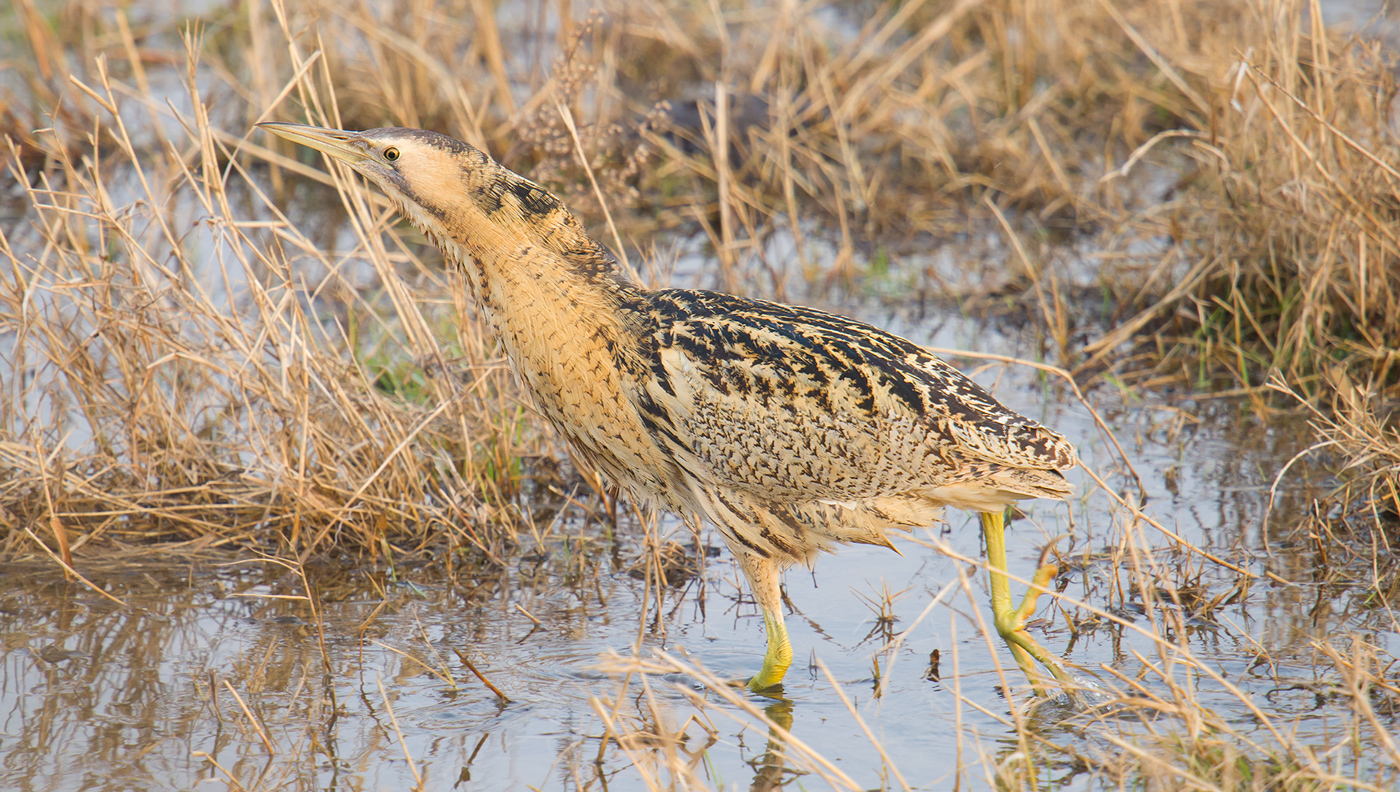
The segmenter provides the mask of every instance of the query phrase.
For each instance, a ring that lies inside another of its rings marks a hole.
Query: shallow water
[[[680,675],[652,679],[654,709],[637,684],[597,670],[602,653],[665,650],[733,679],[755,671],[763,648],[762,618],[741,590],[727,552],[706,558],[702,577],[666,592],[658,622],[644,582],[632,572],[643,552],[642,527],[627,521],[613,528],[572,515],[560,520],[502,568],[379,567],[329,560],[308,565],[308,580],[321,601],[320,635],[301,580],[276,564],[247,559],[204,557],[159,565],[105,558],[79,564],[86,575],[126,603],[120,606],[44,567],[6,567],[0,599],[0,787],[27,790],[187,788],[246,789],[407,789],[422,779],[423,789],[645,789],[644,771],[605,734],[596,706],[650,722],[657,710],[674,730],[694,714],[715,729],[712,744],[697,723],[685,725],[696,773],[716,789],[825,788],[825,782],[775,765],[764,725]],[[903,554],[857,546],[786,575],[795,663],[783,687],[787,703],[743,693],[864,788],[900,787],[896,776],[817,667],[824,663],[909,786],[918,789],[980,788],[1017,747],[993,658],[974,618],[988,615],[985,577],[977,568],[907,540],[896,540]],[[1314,581],[1312,555],[1287,544],[1302,517],[1285,483],[1267,544],[1259,529],[1273,475],[1305,441],[1299,427],[1263,428],[1234,404],[1117,404],[1112,390],[1092,394],[1148,489],[1148,512],[1192,542],[1258,574],[1268,569],[1295,586],[1262,579],[1210,618],[1189,619],[1181,641],[1264,711],[1324,751],[1343,737],[1349,713],[1315,658],[1310,642],[1355,632],[1392,655],[1399,644],[1387,610],[1369,605],[1364,585]],[[1028,576],[1045,538],[1066,533],[1064,593],[1154,629],[1119,586],[1132,559],[1110,556],[1122,536],[1124,512],[1075,471],[1080,495],[1069,505],[1032,502],[1010,532],[1012,572]],[[1061,387],[1019,367],[968,367],[1008,405],[1058,428],[1079,443],[1088,466],[1107,473],[1117,466],[1086,411]],[[1092,672],[1104,664],[1131,678],[1159,658],[1151,640],[1071,609],[1081,626],[1075,639],[1057,609],[1043,601],[1035,633],[1051,651]],[[986,323],[866,307],[861,314],[924,343],[1034,357],[1032,342]],[[1184,552],[1151,527],[1141,527],[1167,582],[1197,579],[1206,598],[1228,592],[1237,575]],[[1195,694],[1243,734],[1265,738],[1255,717],[1224,686],[1197,674]],[[972,559],[983,552],[974,518],[956,511],[925,535]],[[1050,706],[1034,716],[1048,738],[1090,752],[1107,749],[1087,731],[1056,726],[1063,713]],[[1068,762],[1044,768],[1047,787],[1075,789],[1097,785]],[[459,651],[512,701],[502,703],[466,668]],[[666,520],[658,530],[684,546],[694,546],[687,528]],[[872,605],[889,591],[895,622],[881,623]],[[881,652],[894,634],[903,638],[892,667]],[[882,696],[874,695],[875,656],[886,676]],[[947,588],[941,603],[914,625],[932,599]],[[960,571],[972,579],[970,600],[958,584]],[[929,679],[930,654],[939,652],[937,679]],[[1128,476],[1107,479],[1131,495]],[[700,710],[681,691],[706,700]]]

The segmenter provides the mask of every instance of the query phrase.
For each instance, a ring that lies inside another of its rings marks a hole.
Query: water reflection
[[[775,725],[769,728],[765,752],[749,764],[756,770],[750,788],[751,792],[764,792],[781,789],[790,781],[800,776],[795,774],[790,775],[786,772],[784,732],[791,733],[793,726],[794,701],[783,698],[779,695],[763,709],[765,716]]]

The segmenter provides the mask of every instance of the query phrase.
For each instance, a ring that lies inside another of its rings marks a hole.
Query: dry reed
[[[0,553],[51,554],[70,569],[87,552],[161,543],[165,551],[239,545],[306,557],[334,545],[385,558],[429,548],[498,558],[544,517],[603,485],[552,465],[561,451],[538,433],[460,287],[382,203],[276,142],[248,139],[250,123],[274,117],[354,127],[396,124],[442,129],[483,148],[569,197],[598,236],[627,245],[645,231],[684,229],[710,241],[724,286],[788,288],[787,261],[770,260],[768,240],[787,234],[808,284],[876,289],[881,279],[1029,314],[1042,329],[1047,356],[1132,386],[1230,389],[1262,401],[1272,375],[1315,409],[1316,430],[1354,471],[1378,527],[1394,513],[1399,442],[1387,411],[1400,385],[1400,301],[1392,58],[1380,42],[1325,30],[1318,2],[975,0],[891,3],[830,16],[796,2],[742,10],[709,3],[602,3],[600,17],[555,19],[551,29],[507,21],[487,3],[243,3],[185,29],[74,1],[48,19],[32,0],[19,0],[6,35],[24,45],[0,103],[14,220],[0,230]],[[1037,765],[1089,767],[1103,786],[1186,789],[1378,789],[1395,779],[1354,777],[1258,711],[1251,735],[1212,715],[1194,682],[1250,700],[1179,641],[1182,586],[1162,594],[1155,581],[1170,579],[1141,538],[1140,512],[1118,511],[1115,585],[1143,596],[1157,657],[1140,657],[1145,677],[1111,684],[1106,711],[1156,711],[1159,721],[1087,720],[1074,746],[1045,740],[1019,709],[1016,752],[967,751],[996,785],[1038,789]],[[1350,741],[1400,765],[1377,701],[1394,701],[1394,673],[1373,647],[1341,641],[1316,644],[1316,659],[1353,705]],[[596,710],[654,788],[704,788],[696,752],[680,751],[678,737],[701,721],[671,727],[648,695],[639,717],[599,703]],[[854,782],[787,734],[780,709],[760,714],[692,663],[617,659],[620,674],[686,673],[766,730],[775,773],[790,763],[840,789]],[[990,262],[943,271],[921,254],[967,238],[1006,240]],[[1102,605],[1056,595],[1066,608],[1136,630]],[[315,200],[333,209],[302,215],[281,210]],[[645,570],[663,603],[659,559]]]

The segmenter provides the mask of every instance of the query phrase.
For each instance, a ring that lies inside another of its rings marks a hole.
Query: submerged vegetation
[[[555,191],[642,277],[662,283],[681,246],[703,244],[714,265],[706,284],[789,299],[902,294],[1034,326],[1053,388],[1235,399],[1261,416],[1304,410],[1315,436],[1304,452],[1331,467],[1305,516],[1260,533],[1318,553],[1327,575],[1355,576],[1374,597],[1364,606],[1392,633],[1400,502],[1400,179],[1394,51],[1381,39],[1329,30],[1318,1],[941,0],[826,5],[602,1],[592,13],[570,4],[427,0],[351,5],[313,0],[201,4],[199,17],[179,17],[158,6],[19,0],[0,16],[7,70],[0,72],[0,164],[10,176],[0,195],[0,552],[7,558],[42,558],[81,574],[84,554],[196,553],[227,546],[302,561],[334,550],[393,567],[395,559],[431,557],[444,567],[492,565],[539,540],[565,509],[607,522],[630,510],[538,427],[458,281],[384,203],[289,145],[251,133],[257,120],[304,120],[333,127],[420,126],[454,134]],[[1054,743],[1013,701],[1014,758],[982,757],[989,785],[1055,789],[1039,763],[1093,773],[1102,785],[1149,789],[1383,789],[1395,784],[1400,675],[1362,630],[1308,648],[1326,691],[1355,715],[1331,752],[1298,741],[1181,641],[1191,618],[1243,596],[1260,571],[1235,555],[1231,576],[1205,592],[1198,564],[1162,570],[1144,543],[1142,505],[1105,486],[1117,510],[1113,588],[1163,628],[1139,676],[1118,678],[1081,744]],[[623,715],[621,695],[594,708],[652,787],[709,788],[652,697]],[[763,713],[690,661],[670,656],[615,659],[617,673],[687,674],[711,691],[680,731],[700,729],[706,711],[724,706],[764,722],[784,759],[842,789],[859,785],[791,736],[781,707]],[[668,580],[664,540],[645,522],[647,584]],[[1197,687],[1236,696],[1251,726],[1215,717]],[[1122,624],[1122,613],[1059,593],[1060,609]],[[1125,732],[1110,722],[1127,709],[1157,714]]]

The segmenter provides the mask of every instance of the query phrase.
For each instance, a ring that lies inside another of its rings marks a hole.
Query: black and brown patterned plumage
[[[769,644],[763,668],[749,683],[757,690],[780,683],[792,656],[780,609],[779,580],[783,569],[844,541],[888,545],[889,531],[930,525],[945,505],[980,512],[987,533],[996,623],[1020,664],[1034,678],[1033,656],[1064,681],[1058,665],[1023,629],[1034,604],[1035,588],[1018,610],[1010,605],[1001,519],[1005,506],[1020,498],[1065,498],[1071,490],[1061,472],[1077,464],[1074,449],[1063,437],[1007,409],[955,369],[910,342],[865,324],[820,311],[699,290],[649,290],[627,280],[609,253],[586,236],[579,222],[554,196],[464,143],[435,133],[401,128],[349,132],[286,124],[265,124],[266,129],[339,159],[374,182],[468,279],[475,298],[534,404],[583,458],[638,499],[673,512],[702,515],[717,526],[744,571],[764,614]],[[1034,582],[1043,587],[1055,569],[1043,566]]]

